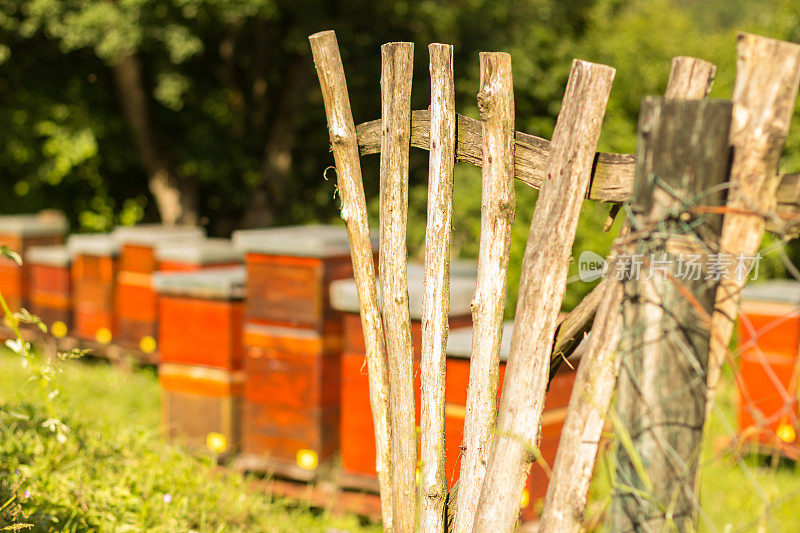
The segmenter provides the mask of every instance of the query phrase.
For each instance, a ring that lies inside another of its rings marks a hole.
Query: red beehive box
[[[339,376],[342,327],[341,315],[328,306],[328,288],[332,281],[353,276],[347,234],[344,227],[314,225],[262,230],[244,230],[233,233],[234,246],[246,253],[247,278],[247,297],[245,307],[245,368],[247,376],[243,418],[243,451],[251,455],[267,458],[273,470],[288,476],[312,477],[319,464],[332,457],[338,445],[339,403]]]
[[[95,340],[103,344],[110,344],[115,334],[115,312],[114,297],[118,264],[119,244],[111,234],[88,234],[84,235],[72,235],[68,240],[67,247],[72,257],[72,281],[73,329],[76,337],[85,340]]]
[[[29,247],[36,246],[63,244],[67,227],[67,223],[62,213],[55,211],[44,211],[38,214],[0,216],[0,245],[5,245],[24,258]],[[28,299],[30,272],[28,266],[24,263],[20,265],[8,258],[0,257],[0,291],[12,311],[17,311],[20,307],[28,305]]]
[[[240,444],[240,424],[241,402],[245,374],[240,370],[233,371],[216,368],[167,363],[159,365],[159,378],[162,395],[162,416],[163,432],[167,439],[185,442],[192,447],[205,447],[218,454],[232,452],[238,449]]]
[[[364,364],[364,353],[350,352],[350,346],[346,344],[342,366],[342,404],[343,416],[341,443],[342,465],[348,482],[356,480],[358,486],[377,488],[375,477],[375,454],[374,431],[369,401],[368,381]],[[452,487],[458,477],[469,374],[472,328],[451,327],[448,344],[445,420],[446,469],[447,484]],[[542,420],[542,434],[540,449],[543,459],[549,465],[553,464],[574,378],[574,370],[563,364],[553,381],[547,394]],[[521,515],[525,519],[535,518],[539,503],[545,496],[549,477],[541,465],[535,464],[532,469],[522,501]],[[513,324],[506,323],[501,351],[500,382],[502,386]],[[346,331],[351,328],[361,333],[360,318],[356,313],[346,315]],[[415,338],[415,348],[419,345],[419,339]]]
[[[61,245],[31,247],[27,252],[25,258],[30,274],[29,310],[48,326],[48,331],[57,338],[65,337],[71,327],[71,261],[70,254],[66,246]]]
[[[159,308],[159,347],[161,364],[167,363],[213,367],[231,371],[242,369],[243,351],[242,336],[244,316],[244,291],[246,272],[244,266],[237,266],[191,272],[159,272],[154,275],[154,286],[158,294]]]
[[[780,452],[796,459],[800,457],[800,449],[798,415],[798,348],[800,344],[800,282],[779,280],[749,286],[744,290],[742,307],[739,317],[740,349],[738,389],[739,393],[739,427],[741,436],[746,440],[756,442],[766,449]]]
[[[523,519],[530,520],[535,518],[541,502],[545,497],[549,480],[549,468],[554,462],[562,428],[574,382],[576,361],[571,361],[572,365],[562,364],[554,377],[546,394],[542,417],[541,438],[539,451],[547,469],[538,463],[533,464],[521,502],[521,515]],[[469,359],[472,341],[472,331],[469,329],[452,331],[448,340],[448,351],[446,401],[446,415],[447,479],[451,484],[457,479],[460,466],[460,446],[462,438],[469,373]],[[507,322],[504,327],[503,340],[501,348],[500,383],[501,392],[505,371],[505,364],[510,350],[513,322]]]
[[[372,486],[375,480],[375,445],[365,361],[366,351],[359,311],[359,302],[355,281],[348,279],[332,283],[330,293],[332,307],[344,313],[345,329],[341,376],[341,399],[342,411],[340,429],[340,448],[344,481],[357,486]],[[457,328],[468,328],[471,324],[470,302],[475,290],[475,266],[471,264],[455,264],[451,267],[450,290],[450,315],[449,324],[452,332]],[[416,361],[416,418],[419,425],[419,389],[420,385],[419,362],[421,346],[421,315],[423,291],[423,268],[419,265],[410,264],[408,268],[409,300]]]
[[[158,225],[142,225],[131,227],[117,227],[113,233],[121,246],[120,259],[115,293],[117,341],[123,347],[140,350],[146,353],[152,353],[156,351],[157,323],[157,314],[158,308],[156,294],[152,287],[152,274],[158,270],[157,249],[166,246],[180,246],[200,241],[204,238],[204,229],[193,226],[184,226],[170,227]]]

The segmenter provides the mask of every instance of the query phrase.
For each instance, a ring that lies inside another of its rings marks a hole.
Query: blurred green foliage
[[[197,189],[199,219],[215,234],[225,234],[244,223],[249,209],[269,210],[272,224],[337,220],[334,181],[322,178],[331,163],[324,113],[307,41],[308,34],[325,29],[337,30],[355,119],[358,123],[379,117],[380,43],[410,40],[416,44],[413,108],[427,108],[430,99],[426,44],[443,41],[455,45],[457,111],[477,118],[478,50],[503,50],[512,53],[517,129],[550,138],[573,56],[610,65],[618,69],[599,146],[602,151],[633,152],[639,104],[643,95],[663,93],[673,55],[694,55],[717,63],[718,73],[712,97],[730,97],[735,73],[736,33],[748,31],[800,42],[800,5],[794,0],[589,0],[522,0],[510,3],[487,0],[358,1],[262,0],[121,0],[0,0],[0,145],[0,212],[22,212],[53,206],[65,210],[77,229],[100,230],[118,224],[159,218],[147,181],[147,172],[127,122],[113,70],[123,56],[134,55],[141,64],[142,85],[161,150],[170,157],[178,180]],[[459,164],[455,191],[454,251],[463,257],[477,256],[481,173]],[[424,233],[427,156],[414,149],[411,163],[410,256],[420,259]],[[616,232],[602,233],[608,207],[587,201],[575,245],[575,256],[587,248],[605,255]],[[513,309],[521,259],[536,193],[519,185],[509,288],[509,309]],[[800,171],[800,113],[796,113],[782,166],[788,171]],[[365,186],[374,215],[378,189],[377,155],[363,158]],[[591,286],[580,282],[569,285],[566,306],[571,307]],[[267,199],[263,205],[252,203],[261,194]]]

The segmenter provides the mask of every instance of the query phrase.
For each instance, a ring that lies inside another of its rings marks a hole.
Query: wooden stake
[[[779,182],[777,174],[779,158],[786,141],[800,82],[800,45],[749,34],[739,36],[737,72],[733,96],[734,109],[731,130],[731,143],[734,148],[728,207],[741,211],[728,213],[725,217],[719,252],[734,256],[753,257],[757,253],[765,228],[764,214],[776,206],[776,192]],[[731,276],[723,279],[719,287],[712,321],[711,358],[708,371],[709,397],[707,407],[710,414],[721,367],[725,360],[737,313],[742,290],[747,280]],[[753,215],[740,213],[749,210]]]
[[[617,456],[617,482],[609,523],[610,531],[632,531],[695,530],[699,498],[694,489],[705,417],[707,367],[711,319],[718,282],[711,269],[718,246],[722,225],[721,215],[692,215],[689,210],[692,204],[724,206],[730,159],[729,143],[732,103],[719,100],[672,100],[645,98],[640,112],[636,184],[631,210],[636,214],[638,238],[628,251],[645,258],[652,268],[628,271],[624,286],[623,320],[626,333],[622,338],[618,401],[620,442],[632,442],[631,446],[619,445]],[[696,275],[681,275],[681,262],[696,256],[703,269]]]
[[[498,421],[487,472],[481,491],[474,531],[512,531],[519,512],[519,501],[531,464],[535,459],[550,358],[557,320],[565,287],[568,265],[577,226],[578,217],[588,185],[591,168],[607,102],[615,72],[613,68],[581,61],[574,61],[554,133],[548,160],[548,179],[543,185],[537,200],[523,262],[517,310]]]
[[[416,463],[417,459],[414,381],[414,354],[408,298],[406,237],[408,204],[408,174],[410,139],[411,90],[413,69],[413,43],[388,43],[381,46],[382,62],[381,82],[382,104],[382,142],[380,168],[380,245],[379,268],[382,307],[390,381],[390,416],[392,428],[392,467],[394,532],[414,532],[416,509]]]
[[[389,416],[389,387],[383,329],[379,309],[375,280],[374,261],[368,225],[368,219],[355,131],[344,72],[335,34],[332,30],[310,35],[309,39],[324,100],[336,170],[338,189],[342,198],[341,215],[346,224],[349,238],[355,280],[359,297],[361,319],[366,348],[366,356],[369,379],[370,401],[372,411],[376,446],[376,468],[380,490],[383,526],[388,532],[393,528],[391,474],[391,434]]]
[[[607,410],[613,394],[619,363],[617,348],[622,328],[621,306],[623,295],[622,285],[614,276],[608,276],[591,292],[599,291],[602,295],[587,348],[580,361],[560,439],[540,522],[541,531],[577,532],[581,530],[589,487]],[[709,93],[714,78],[715,66],[709,62],[689,57],[675,57],[673,61],[666,92],[668,98],[701,99]],[[615,272],[615,261],[612,257],[609,272]],[[626,220],[623,236],[629,227]]]
[[[426,231],[425,258],[425,288],[422,315],[421,380],[421,502],[420,531],[434,533],[444,532],[444,514],[447,491],[445,467],[445,402],[446,356],[449,310],[449,275],[456,126],[453,61],[453,46],[432,43],[429,47],[431,86],[431,140],[429,161],[428,216]]]
[[[486,467],[492,429],[495,423],[499,374],[499,355],[502,333],[507,274],[512,229],[515,211],[514,177],[514,102],[511,57],[505,53],[480,53],[480,90],[477,96],[483,130],[483,145],[481,223],[480,244],[476,293],[472,302],[473,332],[460,473],[453,526],[455,532],[471,531]]]

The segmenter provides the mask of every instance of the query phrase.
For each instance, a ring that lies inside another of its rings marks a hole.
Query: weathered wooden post
[[[408,298],[406,237],[408,205],[408,174],[411,119],[411,93],[413,62],[413,43],[388,43],[381,46],[382,62],[381,84],[382,106],[382,131],[380,173],[380,240],[379,271],[381,294],[381,308],[384,325],[390,384],[390,415],[392,434],[392,481],[394,530],[398,532],[411,532],[415,529],[416,509],[416,439],[413,346]]]
[[[736,80],[733,95],[734,110],[730,141],[734,149],[728,203],[729,211],[725,216],[720,245],[722,251],[733,256],[754,257],[758,250],[766,227],[766,213],[775,207],[777,190],[779,183],[778,162],[786,140],[800,84],[800,45],[749,34],[739,36]],[[742,279],[730,278],[720,281],[712,323],[711,354],[708,376],[709,391],[708,412],[713,408],[713,397],[731,338],[741,296],[747,277],[743,275]]]
[[[588,187],[592,164],[615,71],[612,67],[574,60],[553,137],[547,163],[547,175],[537,200],[523,262],[515,325],[497,424],[494,432],[486,476],[480,494],[478,509],[473,528],[477,531],[512,531],[517,518],[520,496],[531,465],[535,458],[553,341],[567,277],[567,270],[581,207]]]
[[[471,531],[486,467],[496,415],[500,348],[503,328],[503,318],[510,245],[515,210],[514,177],[514,103],[511,58],[507,53],[480,53],[480,87],[478,98],[483,134],[482,161],[481,222],[477,288],[472,304],[473,324],[472,351],[462,447],[463,451],[455,509],[453,532]]]
[[[588,491],[605,417],[614,391],[619,364],[618,345],[622,323],[621,306],[623,291],[621,283],[613,277],[607,277],[594,289],[602,294],[588,347],[581,358],[569,406],[540,521],[541,531],[576,532],[580,530],[585,511]],[[667,98],[697,99],[704,98],[710,90],[716,69],[712,63],[690,57],[677,57],[673,59],[666,91]]]
[[[445,477],[445,392],[446,358],[450,296],[450,256],[453,186],[456,140],[456,121],[453,64],[453,49],[451,45],[431,44],[429,48],[431,85],[431,121],[428,199],[428,218],[426,230],[425,284],[422,317],[421,376],[421,451],[420,493],[421,498],[420,531],[439,533],[444,530],[444,510],[447,494],[447,481]]]
[[[376,442],[376,469],[379,481],[383,527],[386,531],[393,528],[391,474],[391,433],[389,417],[389,388],[384,337],[375,283],[374,260],[368,225],[368,219],[360,165],[355,125],[353,120],[343,67],[334,31],[324,31],[309,37],[325,106],[333,154],[336,165],[338,189],[342,199],[341,214],[347,226],[354,274],[358,291],[362,325],[366,346],[370,394]]]
[[[623,278],[624,296],[618,407],[620,422],[616,488],[610,516],[610,531],[695,530],[699,502],[695,487],[705,413],[707,367],[711,319],[718,282],[725,274],[717,269],[722,218],[697,207],[724,205],[730,154],[728,139],[732,107],[729,101],[644,99],[640,114],[636,174],[632,204],[632,236],[636,239],[629,249],[621,249],[616,272],[609,274]]]

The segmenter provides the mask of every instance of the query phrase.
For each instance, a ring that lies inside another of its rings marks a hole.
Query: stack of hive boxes
[[[740,341],[739,378],[737,382],[740,400],[738,420],[741,434],[746,440],[759,443],[765,450],[777,451],[795,459],[800,459],[800,449],[798,417],[798,349],[800,345],[800,285],[797,281],[777,280],[745,287],[738,326]]]
[[[158,270],[158,261],[156,254],[159,247],[193,242],[204,238],[205,234],[202,228],[191,226],[170,227],[158,225],[143,225],[130,227],[117,227],[113,233],[114,237],[120,243],[121,249],[115,296],[116,314],[116,342],[124,348],[140,350],[147,354],[152,354],[157,349],[157,316],[158,306],[155,292],[152,286],[152,274]]]
[[[66,337],[72,326],[71,283],[71,258],[67,247],[63,245],[51,245],[30,247],[25,256],[25,263],[30,273],[29,302],[29,311],[36,316],[47,326],[50,333],[57,338]]]
[[[359,302],[355,282],[352,278],[332,283],[330,291],[332,307],[342,312],[344,316],[344,339],[341,368],[341,399],[340,448],[344,483],[355,488],[377,488],[375,465],[376,460],[374,435],[365,362],[366,351],[359,311]],[[476,271],[473,264],[455,264],[451,265],[449,324],[451,331],[467,328],[471,325],[471,314],[470,303],[475,290]],[[408,269],[409,302],[416,359],[415,363],[417,420],[419,425],[419,388],[420,384],[419,361],[421,346],[421,314],[423,293],[424,271],[420,265],[409,264]]]
[[[377,490],[374,433],[369,400],[368,380],[365,364],[365,350],[354,280],[339,281],[331,287],[332,305],[345,313],[345,335],[341,380],[342,414],[340,444],[343,476],[342,482],[350,486]],[[469,375],[469,364],[472,342],[470,304],[475,288],[475,271],[461,265],[451,269],[450,331],[447,346],[445,414],[446,476],[450,487],[458,478]],[[569,365],[562,365],[551,384],[546,400],[542,421],[541,453],[545,463],[553,464],[574,378],[574,372]],[[546,472],[540,465],[534,465],[521,503],[523,519],[535,518],[538,501],[545,497],[548,478]],[[409,266],[409,298],[415,350],[418,359],[421,345],[420,311],[423,291],[421,268]],[[500,382],[501,389],[509,350],[513,323],[505,323],[501,349]],[[417,368],[417,420],[419,421],[419,372]]]
[[[244,317],[244,303],[246,272],[242,265],[197,271],[158,272],[154,276],[154,287],[158,294],[160,328],[159,333],[160,358],[159,375],[162,391],[162,420],[167,438],[183,440],[194,446],[206,446],[216,453],[234,452],[239,448],[241,400],[244,386],[242,332]],[[221,255],[221,247],[215,245],[213,255]]]
[[[263,230],[235,231],[233,238],[236,247],[245,252],[248,276],[244,341],[246,380],[243,419],[243,461],[256,460],[263,464],[265,460],[274,472],[299,478],[312,478],[320,464],[333,455],[338,447],[339,401],[339,376],[342,329],[341,315],[331,309],[328,303],[329,284],[335,280],[352,277],[350,251],[345,227],[313,225]]]
[[[62,244],[67,230],[67,222],[63,215],[56,211],[45,211],[34,215],[10,215],[0,217],[0,245],[6,245],[12,251],[24,258],[30,247],[48,245]],[[12,311],[28,305],[27,296],[29,292],[30,269],[24,262],[21,266],[12,260],[5,257],[0,257],[0,291]]]
[[[116,332],[114,299],[118,266],[119,242],[110,234],[71,235],[66,244],[72,259],[73,330],[76,337],[83,340],[91,340],[108,345],[113,339]]]

